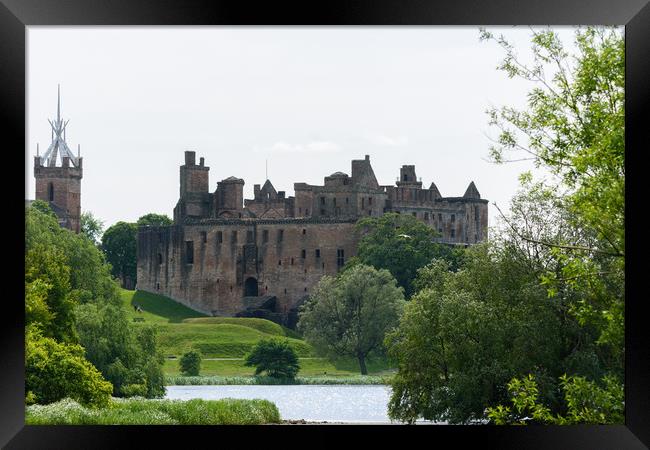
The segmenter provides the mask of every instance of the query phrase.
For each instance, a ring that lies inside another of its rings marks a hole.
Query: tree
[[[599,344],[618,350],[618,358],[622,367],[624,343],[623,321],[624,315],[623,287],[624,281],[625,229],[624,105],[625,53],[622,33],[619,29],[587,27],[575,31],[576,55],[569,55],[560,39],[552,30],[532,31],[533,63],[528,65],[521,62],[512,45],[502,36],[497,37],[482,29],[481,40],[495,41],[504,49],[506,56],[498,68],[512,77],[519,77],[533,82],[536,86],[529,92],[527,110],[506,107],[489,109],[490,124],[499,130],[499,137],[490,150],[494,161],[500,163],[509,161],[508,153],[522,153],[538,167],[546,167],[555,177],[555,183],[549,189],[563,194],[559,199],[572,217],[572,226],[593,238],[588,245],[571,239],[536,242],[553,250],[556,258],[563,260],[560,272],[549,272],[544,279],[551,293],[563,289],[571,289],[582,293],[582,299],[572,305],[572,313],[584,323],[590,323],[600,330]],[[519,234],[519,227],[512,223],[512,229]]]
[[[173,224],[172,220],[168,216],[163,214],[150,213],[140,217],[137,222],[137,226],[168,226]]]
[[[302,307],[299,316],[298,329],[302,331],[305,339],[319,351],[333,357],[352,356],[358,360],[361,373],[367,375],[366,359],[371,352],[382,350],[385,333],[395,326],[404,306],[404,298],[403,291],[389,271],[384,269],[379,270],[362,264],[358,264],[340,273],[338,277],[324,276],[316,286],[312,294]]]
[[[180,368],[183,375],[190,376],[198,376],[200,371],[201,359],[201,355],[198,351],[192,350],[187,352],[182,355],[179,361]]]
[[[137,256],[136,252],[137,244],[137,225],[120,221],[108,228],[102,236],[102,248],[106,256],[107,261],[111,264],[113,275],[121,280],[122,286],[128,286],[129,280],[135,281],[137,276],[136,272],[137,264]]]
[[[30,206],[36,210],[37,210],[57,220],[57,216],[51,208],[48,203],[42,200],[36,200],[32,202]]]
[[[281,379],[294,379],[300,368],[298,358],[294,349],[290,346],[286,340],[271,339],[269,340],[260,340],[246,357],[245,366],[256,366],[255,375],[265,372],[271,377]]]
[[[25,383],[26,397],[33,403],[47,404],[69,397],[85,405],[98,407],[107,406],[111,396],[112,388],[111,384],[102,378],[102,374],[89,362],[84,357],[84,350],[80,345],[60,343],[53,339],[43,336],[38,328],[29,328],[26,335],[25,374]]]
[[[87,237],[91,242],[97,246],[99,246],[101,241],[101,237],[103,230],[103,221],[97,218],[89,211],[84,211],[81,215],[80,219],[81,225],[81,233]]]
[[[453,249],[448,245],[436,243],[435,239],[438,235],[434,229],[419,221],[414,216],[391,213],[378,217],[369,217],[359,220],[355,228],[363,233],[358,246],[358,257],[349,264],[358,262],[380,269],[387,269],[395,278],[399,286],[403,287],[407,298],[414,292],[412,284],[418,269],[428,264],[433,258],[444,258],[451,262],[453,267],[457,267],[460,262],[460,249]]]
[[[561,383],[567,410],[565,416],[558,414],[554,415],[549,408],[539,402],[537,384],[534,376],[530,375],[524,379],[513,378],[508,385],[508,389],[514,409],[500,405],[487,410],[488,416],[492,422],[498,425],[513,424],[525,425],[529,423],[565,425],[570,424],[624,424],[624,388],[614,377],[604,377],[601,382],[602,387],[595,382],[588,381],[583,377],[569,377],[565,375],[561,377]]]

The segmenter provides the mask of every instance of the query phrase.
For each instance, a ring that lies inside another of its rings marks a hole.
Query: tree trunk
[[[365,356],[363,355],[358,355],[358,359],[361,372],[362,375],[367,375],[367,370],[365,362]]]

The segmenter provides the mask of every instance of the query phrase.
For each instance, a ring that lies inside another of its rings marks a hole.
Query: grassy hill
[[[169,376],[179,375],[178,359],[185,352],[191,349],[199,350],[203,356],[201,375],[212,376],[253,376],[254,368],[244,366],[243,358],[259,340],[273,338],[287,339],[300,358],[301,370],[299,376],[351,377],[359,374],[358,363],[351,359],[343,359],[333,363],[324,358],[318,358],[310,345],[302,339],[297,332],[265,319],[254,318],[210,317],[189,308],[167,297],[140,291],[121,290],[121,294],[124,306],[136,325],[143,324],[154,324],[157,329],[159,347],[167,358],[164,368],[165,374]],[[367,362],[370,375],[386,375],[392,372],[384,359],[371,360]],[[135,305],[141,308],[143,312],[136,312]]]

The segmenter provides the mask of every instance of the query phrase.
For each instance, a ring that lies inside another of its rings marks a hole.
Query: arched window
[[[48,200],[50,201],[54,201],[54,188],[53,183],[50,182],[48,185]]]

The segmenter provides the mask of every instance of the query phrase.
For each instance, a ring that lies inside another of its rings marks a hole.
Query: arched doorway
[[[258,284],[256,279],[252,277],[250,277],[246,279],[245,284],[245,292],[244,296],[248,297],[251,296],[258,296]]]

